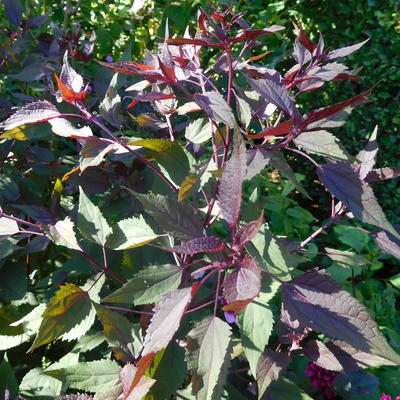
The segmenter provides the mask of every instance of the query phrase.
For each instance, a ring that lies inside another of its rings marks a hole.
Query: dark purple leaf
[[[372,90],[372,88],[359,95],[353,97],[349,99],[321,109],[312,111],[306,114],[306,117],[302,125],[303,128],[307,128],[307,130],[318,128],[325,128],[330,127],[326,123],[334,118],[338,114],[342,111],[350,107],[354,107],[366,101],[368,98]]]
[[[220,93],[216,91],[212,91],[202,94],[194,94],[193,99],[205,113],[218,123],[222,123],[230,127],[235,127],[237,124],[231,108]]]
[[[31,218],[36,222],[43,224],[52,224],[56,223],[58,219],[56,215],[47,208],[43,206],[37,205],[30,205],[14,204],[13,207],[22,210],[25,214]]]
[[[47,248],[48,245],[51,241],[48,237],[44,236],[37,236],[30,240],[29,242],[25,247],[26,252],[32,254],[30,253],[35,253],[43,251]]]
[[[330,60],[342,57],[349,55],[357,50],[362,47],[365,43],[369,41],[369,37],[368,39],[355,45],[345,47],[329,52],[325,60],[327,61]]]
[[[262,152],[257,148],[255,149],[251,149],[247,150],[247,164],[245,180],[249,180],[251,179],[262,171],[268,163],[268,158],[265,158]]]
[[[400,239],[400,236],[388,221],[373,192],[371,187],[365,182],[363,182],[354,170],[352,164],[342,162],[340,163],[319,165],[318,170],[318,174],[321,181],[331,194],[344,203],[348,207],[355,217],[366,223],[371,224],[386,230]]]
[[[365,179],[364,180],[369,183],[374,183],[379,182],[384,180],[396,178],[400,176],[400,167],[396,167],[390,168],[391,167],[387,167],[385,168],[375,169],[369,172]]]
[[[269,102],[275,105],[285,112],[289,116],[294,120],[295,124],[298,124],[302,122],[302,117],[295,105],[288,90],[284,86],[277,83],[272,80],[266,79],[260,79],[258,80],[250,78],[247,78],[247,81],[252,88]]]
[[[260,293],[261,283],[261,272],[255,259],[247,255],[242,261],[239,268],[227,276],[224,282],[224,297],[229,302],[228,306],[224,306],[223,310],[228,310],[241,311],[247,304],[250,301]]]
[[[263,395],[271,383],[279,378],[280,374],[287,368],[291,360],[291,359],[287,353],[272,351],[274,350],[267,349],[264,354],[260,358],[257,367],[257,375],[256,377],[258,389],[258,398],[261,399]]]
[[[42,100],[30,103],[29,103],[21,107],[15,108],[16,112],[4,121],[0,123],[0,129],[9,130],[24,124],[34,123],[47,121],[56,118],[60,116],[61,114],[55,106],[51,103],[45,100]]]
[[[398,363],[400,362],[400,356],[395,353],[379,330],[378,326],[369,313],[367,309],[346,291],[342,289],[339,284],[324,273],[313,270],[305,273],[289,282],[282,283],[282,298],[284,306],[289,312],[291,319],[297,319],[300,323],[328,336],[342,339],[354,347],[365,352],[381,356],[388,360]]]
[[[35,60],[28,65],[27,65],[21,70],[17,73],[9,76],[20,81],[29,83],[30,82],[38,81],[39,80],[44,76],[46,72],[45,68],[45,64],[43,60]]]
[[[227,221],[231,228],[235,227],[238,223],[242,201],[242,186],[246,173],[246,147],[240,138],[239,141],[234,144],[232,155],[229,161],[225,165],[224,171],[220,179],[219,186],[219,194],[218,198],[221,211],[223,218]]]
[[[139,94],[135,96],[128,96],[126,97],[131,98],[136,102],[145,101],[150,101],[148,102],[154,101],[173,98],[176,96],[172,93],[154,92],[149,92],[147,93]]]
[[[283,122],[274,127],[270,128],[268,128],[257,134],[247,135],[248,138],[253,139],[259,139],[267,136],[271,137],[274,136],[283,135],[290,132],[293,127],[293,123],[292,119],[287,121]]]
[[[375,242],[380,249],[386,253],[391,255],[400,260],[400,240],[385,230],[378,229],[371,232],[371,236],[374,238]],[[399,228],[398,230],[399,234],[400,232]]]
[[[203,237],[203,228],[194,208],[186,202],[180,202],[173,197],[159,195],[155,196],[136,193],[135,194],[143,206],[146,212],[152,216],[164,231],[182,240],[189,240],[195,238]]]
[[[263,222],[264,213],[263,210],[258,219],[247,224],[241,227],[234,232],[233,237],[233,244],[241,247],[245,245],[246,243],[254,238],[258,232]]]
[[[326,346],[339,362],[346,373],[358,371],[362,368],[363,369],[371,367],[388,366],[394,366],[399,365],[380,356],[367,353],[358,350],[345,342],[339,341],[335,341],[331,342],[327,342]]]
[[[22,18],[23,9],[21,4],[19,0],[3,0],[4,7],[4,11],[8,21],[17,27],[21,24]]]
[[[239,34],[234,38],[233,37],[232,43],[236,43],[248,40],[255,40],[262,36],[268,35],[285,29],[285,27],[276,25],[274,25],[265,29],[255,30],[245,30],[243,33]]]
[[[343,367],[335,356],[323,343],[318,340],[312,340],[308,342],[303,348],[305,356],[320,367],[332,371],[342,371]]]
[[[342,398],[354,399],[358,398],[374,396],[375,393],[379,391],[379,386],[380,382],[377,376],[365,371],[359,371],[343,374],[338,375],[333,382],[333,388],[334,392]],[[383,395],[381,398],[384,399]]]
[[[188,304],[191,300],[192,296],[192,288],[177,289],[161,296],[161,300],[156,305],[154,309],[154,314],[148,327],[144,341],[143,347],[142,357],[152,353],[156,353],[166,347],[179,327],[180,321]]]
[[[170,251],[188,255],[206,252],[216,252],[222,250],[224,247],[224,242],[220,239],[213,237],[200,237],[188,241],[181,244],[181,245],[166,249]]]
[[[36,17],[33,18],[29,20],[28,25],[29,28],[35,28],[40,26],[44,24],[46,21],[48,17],[48,14],[46,14]]]
[[[363,181],[369,173],[373,168],[375,164],[378,150],[377,135],[377,125],[373,131],[365,148],[361,151],[360,151],[356,157],[362,164],[358,167],[358,174]]]

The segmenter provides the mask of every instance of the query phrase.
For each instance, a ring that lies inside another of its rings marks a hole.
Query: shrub
[[[249,54],[268,35],[278,35],[285,28],[278,25],[256,30],[229,7],[212,8],[212,13],[198,12],[196,34],[173,39],[166,28],[164,41],[142,61],[98,62],[101,66],[116,73],[100,102],[101,87],[94,81],[91,88],[65,51],[61,73],[53,76],[58,90],[49,90],[59,104],[46,95],[16,109],[0,126],[5,131],[0,137],[13,143],[7,150],[1,184],[0,226],[4,280],[1,297],[3,318],[10,323],[3,329],[0,349],[9,350],[29,342],[28,352],[42,360],[41,367],[28,370],[18,387],[21,395],[28,397],[64,395],[67,389],[89,392],[70,396],[75,398],[118,399],[190,397],[202,399],[270,396],[279,399],[289,396],[334,395],[335,382],[347,382],[341,386],[369,394],[377,390],[379,381],[363,368],[399,365],[400,356],[393,350],[366,307],[315,263],[314,253],[329,257],[340,271],[351,268],[354,293],[355,275],[368,276],[356,268],[374,263],[357,254],[321,245],[322,235],[333,225],[351,224],[356,218],[375,230],[357,228],[371,237],[384,252],[399,258],[400,233],[386,218],[372,191],[372,184],[399,176],[399,168],[374,168],[378,148],[376,127],[365,147],[355,156],[348,154],[329,130],[342,126],[352,110],[367,100],[373,88],[340,102],[313,110],[300,111],[294,100],[304,93],[318,90],[328,82],[359,80],[358,72],[337,61],[363,47],[367,41],[334,50],[326,50],[322,33],[315,44],[297,24],[293,55],[295,63],[285,74],[256,64],[269,53]],[[313,214],[286,197],[294,189],[309,199],[306,189],[285,158],[288,153],[310,164],[332,199],[325,207],[326,219],[318,228],[306,229],[314,219]],[[289,179],[282,191],[265,207],[272,230],[265,220],[263,198],[253,183],[261,178],[274,180],[274,173]],[[303,360],[314,385],[324,375],[330,379],[318,388],[294,380],[290,368]],[[62,356],[53,359],[58,340],[78,342],[63,347]],[[318,237],[323,251],[311,252],[307,246]],[[138,77],[139,81],[122,80],[119,74]],[[15,389],[11,372],[6,388]],[[306,221],[294,229],[294,221]],[[266,166],[275,168],[268,176]],[[230,378],[242,374],[242,381]],[[11,368],[6,359],[3,368]]]

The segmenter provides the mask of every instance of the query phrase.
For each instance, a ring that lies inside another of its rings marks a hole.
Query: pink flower
[[[400,396],[398,396],[394,399],[389,395],[387,395],[384,393],[382,393],[380,400],[400,400]]]
[[[326,399],[331,399],[335,397],[335,394],[332,389],[333,382],[336,377],[340,372],[332,371],[323,368],[312,362],[310,362],[305,372],[306,375],[309,376],[311,384],[316,387],[319,387],[324,394]]]

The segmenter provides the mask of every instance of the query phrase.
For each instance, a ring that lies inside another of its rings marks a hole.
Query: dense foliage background
[[[196,21],[196,9],[209,3],[201,1],[92,0],[55,2],[43,0],[22,2],[25,21],[17,30],[0,5],[0,118],[8,115],[11,107],[38,97],[46,98],[48,89],[52,89],[51,76],[60,64],[60,49],[54,49],[53,60],[49,49],[55,37],[64,39],[64,48],[74,51],[86,79],[94,86],[98,97],[105,93],[112,73],[101,68],[94,60],[142,60],[146,49],[152,49],[157,39],[164,37],[165,24],[168,19],[171,34],[181,37],[188,25]],[[284,65],[291,55],[294,33],[290,22],[302,23],[310,39],[318,40],[319,31],[323,32],[326,45],[333,49],[371,39],[361,50],[351,55],[346,61],[353,68],[362,67],[360,82],[341,82],[327,85],[317,96],[312,92],[301,97],[299,105],[312,109],[347,99],[377,84],[368,104],[355,109],[345,124],[336,133],[350,153],[355,154],[362,148],[374,127],[378,124],[378,167],[400,166],[398,152],[400,117],[400,17],[400,3],[395,0],[338,1],[333,0],[317,1],[286,0],[272,2],[250,0],[232,2],[236,11],[247,11],[246,18],[256,29],[275,24],[287,26],[286,30],[271,38],[258,52],[273,50],[264,60],[266,66]],[[316,254],[310,265],[316,262],[325,267],[369,308],[394,349],[400,351],[400,328],[399,309],[400,277],[397,260],[382,254],[369,236],[358,230],[344,226],[335,226],[324,238],[324,243],[361,256],[369,262],[367,270],[342,271],[339,262]],[[60,178],[74,167],[75,161],[70,155],[75,151],[73,144],[55,140],[48,146],[44,144],[52,134],[36,127],[24,132],[38,140],[39,145],[29,154],[24,154],[24,144],[0,139],[0,196],[3,203],[16,201],[22,211],[26,202],[51,206],[58,201]],[[307,235],[311,223],[318,223],[325,216],[316,203],[311,215],[307,201],[275,170],[271,169],[248,189],[248,196],[257,185],[266,201],[265,211],[273,232],[295,240]],[[15,263],[1,264],[0,304],[21,300],[30,291],[43,289],[62,281],[67,273],[77,277],[87,265],[71,268],[75,261],[53,247],[46,252],[27,255],[26,270],[20,275],[15,268]],[[9,376],[16,386],[30,369],[37,367],[45,367],[70,351],[74,344],[56,342],[27,356],[28,343],[1,354],[0,373]],[[389,219],[394,223],[400,224],[398,179],[374,185],[374,191]],[[393,396],[400,394],[400,369],[382,367],[369,370],[380,379],[380,390]],[[313,198],[330,200],[323,187],[303,178],[314,172],[294,159],[288,159]],[[135,270],[135,259],[148,257],[147,250],[134,250],[109,261],[113,266],[122,263],[126,270],[118,271],[128,278]],[[86,184],[85,190],[95,195],[109,188],[104,176],[94,175],[82,183],[76,176],[74,184]],[[11,150],[19,162],[11,169],[2,165]],[[102,204],[106,214],[113,217],[121,204]],[[91,46],[92,31],[96,34],[93,57],[85,57],[85,46]],[[300,373],[307,365],[298,365],[292,372],[299,385],[304,378]],[[1,308],[0,321],[16,320]],[[30,287],[26,277],[35,274],[35,287]],[[7,257],[7,250],[0,241],[1,258]],[[318,249],[314,243],[307,249],[312,252]],[[48,16],[46,20],[34,19],[44,14]],[[0,394],[4,390],[0,378]],[[85,356],[91,360],[90,350]],[[57,156],[64,159],[62,165]],[[88,181],[94,182],[92,189]],[[67,196],[61,200],[68,202]]]

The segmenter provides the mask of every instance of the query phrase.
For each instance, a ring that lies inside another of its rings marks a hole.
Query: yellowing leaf
[[[190,193],[199,180],[199,176],[193,173],[189,173],[185,178],[181,184],[178,194],[178,200],[181,201],[185,199]]]
[[[72,175],[74,173],[79,171],[80,169],[80,167],[76,167],[64,174],[61,180],[61,182],[67,181],[71,174]]]
[[[273,51],[267,51],[263,53],[252,57],[247,61],[249,62],[254,62],[258,60],[271,53]]]
[[[151,123],[152,121],[147,117],[143,114],[141,114],[137,117],[131,116],[139,126],[145,126]]]
[[[57,178],[53,188],[54,192],[59,193],[59,194],[62,193],[63,189],[63,184],[62,184],[60,179],[58,178]]]
[[[5,132],[1,135],[0,134],[0,139],[13,139],[21,141],[25,141],[29,138],[25,135],[24,130],[26,126],[27,125],[21,125]]]
[[[29,350],[30,351],[40,346],[48,343],[61,337],[68,332],[82,323],[85,323],[87,329],[86,321],[88,318],[94,320],[91,315],[92,307],[88,292],[84,291],[74,284],[69,283],[62,286],[51,299],[42,316],[43,319],[34,342]]]

